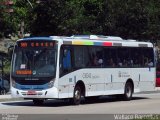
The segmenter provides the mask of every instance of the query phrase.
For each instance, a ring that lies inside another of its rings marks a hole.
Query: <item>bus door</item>
[[[69,93],[69,86],[71,80],[72,82],[72,78],[73,78],[70,73],[72,72],[72,58],[71,60],[72,56],[72,50],[70,46],[62,46],[61,48],[60,55],[61,53],[60,58],[60,75],[59,73],[60,78],[58,83],[59,87],[60,91],[61,89],[59,96],[60,98],[64,97],[68,97]]]
[[[60,63],[60,76],[64,76],[62,75],[66,74],[71,71],[72,66],[71,65],[71,49],[70,49],[67,47],[63,47],[61,51],[61,56],[60,60],[61,58]]]

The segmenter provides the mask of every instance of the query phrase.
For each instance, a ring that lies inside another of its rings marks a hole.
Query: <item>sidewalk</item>
[[[15,101],[20,101],[25,99],[22,98],[13,98],[12,99],[11,94],[8,94],[4,95],[0,95],[0,102]]]
[[[11,95],[10,94],[8,95],[0,95],[0,99],[11,99]]]

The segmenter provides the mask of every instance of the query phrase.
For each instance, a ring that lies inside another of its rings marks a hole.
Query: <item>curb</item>
[[[23,101],[25,99],[17,98],[8,98],[10,99],[5,98],[4,99],[0,99],[0,102],[4,102],[13,101]]]
[[[11,99],[12,98],[11,95],[5,94],[7,95],[0,95],[0,99]]]
[[[12,98],[10,94],[8,95],[9,94],[5,95],[0,95],[0,102],[13,101],[25,100],[22,98]]]

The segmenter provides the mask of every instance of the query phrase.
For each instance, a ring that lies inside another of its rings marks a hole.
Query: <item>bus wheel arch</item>
[[[84,96],[85,98],[86,92],[86,88],[84,82],[81,80],[79,80],[79,82],[78,80],[75,86],[75,87],[78,86],[80,87],[82,91],[80,92],[82,92],[82,96]]]
[[[134,84],[132,79],[128,79],[125,84],[124,89],[124,93],[123,97],[124,95],[124,100],[131,100],[132,99],[132,95],[134,92]]]

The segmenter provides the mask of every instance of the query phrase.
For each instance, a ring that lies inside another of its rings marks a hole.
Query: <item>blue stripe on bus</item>
[[[99,46],[103,46],[103,42],[94,42],[94,45]]]
[[[15,88],[22,90],[42,90],[50,88],[48,87],[48,83],[43,85],[21,85],[17,83],[16,82]]]

